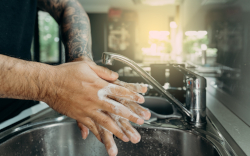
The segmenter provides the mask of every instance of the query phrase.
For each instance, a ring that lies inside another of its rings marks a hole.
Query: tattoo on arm
[[[91,47],[92,45],[90,27],[89,19],[86,13],[82,7],[77,0],[38,0],[38,5],[41,9],[50,13],[58,23],[61,27],[63,42],[65,46],[66,54],[66,60],[67,62],[72,61],[75,59],[83,57],[87,57],[93,60]]]

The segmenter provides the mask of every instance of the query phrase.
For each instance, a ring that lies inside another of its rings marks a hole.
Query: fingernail
[[[119,73],[113,72],[112,71],[111,76],[114,78],[118,78],[119,75],[117,74]]]
[[[139,135],[135,135],[133,138],[133,142],[131,142],[135,144],[138,143],[140,141],[141,137]]]
[[[84,131],[81,131],[82,139],[86,140],[84,139],[86,139],[86,135]]]
[[[108,152],[109,156],[116,156],[118,151],[116,150],[118,149],[113,147],[109,149]]]
[[[144,97],[143,96],[139,94],[139,98],[138,102],[140,103],[144,103],[145,101]]]
[[[142,125],[144,122],[144,120],[140,118],[138,119],[137,120],[137,124]]]
[[[139,133],[137,137],[139,137],[137,139],[137,143],[140,142],[141,138],[141,137]]]
[[[151,116],[151,114],[149,110],[148,110],[141,112],[142,115],[144,120],[149,120]]]
[[[137,132],[130,132],[133,133],[131,140],[131,142],[135,144],[139,142],[141,139],[141,137],[139,133]]]
[[[128,142],[129,140],[129,138],[128,137],[124,135],[122,139],[124,142]]]

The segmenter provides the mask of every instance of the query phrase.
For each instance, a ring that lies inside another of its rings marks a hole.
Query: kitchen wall
[[[83,6],[87,13],[91,16],[90,18],[94,17],[92,16],[97,16],[97,14],[107,14],[110,8],[117,8],[127,10],[136,11],[137,15],[138,19],[137,17],[135,40],[134,47],[135,59],[138,60],[142,59],[142,47],[147,47],[149,46],[148,41],[149,35],[149,31],[155,30],[158,31],[169,31],[169,19],[170,17],[174,18],[175,14],[175,5],[170,5],[153,7],[151,6],[141,5],[137,5],[133,4],[132,0],[109,0],[105,1],[95,0],[92,1],[88,0],[79,0],[79,1]],[[101,41],[97,41],[95,36],[97,36],[98,35],[94,34],[93,39],[94,37],[93,43],[93,51],[97,53],[97,48],[98,49],[100,52],[102,48],[98,48],[96,47],[100,46],[100,42],[103,41],[103,35],[101,34],[99,40],[102,40]],[[95,29],[99,26],[101,30],[102,29],[100,25],[103,25],[103,21],[101,18],[99,23],[97,20],[95,19],[94,23],[92,18],[91,20],[92,24]],[[96,59],[99,59],[101,55],[98,53],[99,54],[94,54]],[[98,33],[96,31],[92,31],[92,33]],[[97,26],[93,25],[97,24]],[[103,18],[105,18],[104,15]],[[103,47],[102,44],[101,47]]]

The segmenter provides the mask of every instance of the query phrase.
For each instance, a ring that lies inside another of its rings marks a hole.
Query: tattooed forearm
[[[82,7],[77,0],[38,0],[38,5],[41,9],[50,13],[55,19],[61,27],[63,42],[65,46],[66,54],[66,62],[73,61],[74,59],[87,57],[93,60],[92,55],[91,48],[92,44],[91,39],[90,25],[88,17],[86,13]]]

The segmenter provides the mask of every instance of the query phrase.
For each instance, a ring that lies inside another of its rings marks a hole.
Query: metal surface
[[[177,69],[185,75],[186,93],[186,106],[188,110],[192,113],[193,117],[189,119],[191,120],[190,122],[195,124],[195,126],[199,127],[204,125],[206,122],[206,86],[207,88],[206,80],[205,78],[181,66],[175,66]]]
[[[207,123],[205,127],[201,128],[190,127],[183,119],[175,119],[159,120],[140,126],[133,124],[142,136],[141,141],[137,144],[125,143],[116,138],[115,139],[119,151],[118,156],[179,156],[238,156],[245,156],[244,152],[239,147],[211,113],[208,109],[207,112]],[[43,119],[40,113],[30,118],[29,123],[19,127],[14,127],[0,133],[0,156],[7,156],[22,155],[29,156],[40,155],[49,156],[53,155],[66,156],[108,156],[104,145],[97,140],[95,136],[91,133],[86,140],[82,140],[80,131],[74,120],[56,113],[52,109],[46,111],[47,114],[43,112]],[[148,103],[154,104],[165,99],[156,98],[152,98],[155,99]],[[160,106],[156,104],[155,107]]]
[[[158,97],[146,96],[145,97],[145,101],[142,106],[143,107],[145,107],[149,109],[151,113],[151,118],[162,119],[168,119],[175,118],[173,119],[179,118],[183,117],[182,116],[174,106],[169,103],[166,99]]]
[[[41,155],[50,156],[54,155],[65,156],[108,156],[105,148],[103,144],[97,140],[95,136],[91,133],[86,140],[82,139],[79,129],[74,121],[73,122],[53,123],[48,125],[44,124],[37,127],[31,127],[24,132],[15,136],[0,146],[1,156],[23,155],[27,156],[32,155]],[[179,155],[192,156],[219,156],[219,152],[214,148],[213,144],[206,139],[190,132],[176,129],[168,128],[163,129],[155,128],[151,128],[137,127],[137,129],[142,136],[142,140],[139,144],[125,143],[117,139],[115,139],[119,152],[118,156],[157,156],[162,155],[175,156]]]
[[[139,144],[125,143],[116,138],[115,139],[119,151],[118,156],[157,156],[161,155],[174,156],[220,156],[237,156],[235,152],[224,138],[222,134],[218,131],[212,122],[208,118],[208,123],[204,129],[199,129],[193,128],[185,124],[183,120],[178,119],[176,120],[162,120],[148,124],[145,124],[141,126],[134,125],[141,135],[142,138]],[[49,156],[53,155],[66,156],[108,156],[104,145],[98,141],[94,135],[90,133],[87,139],[83,140],[81,137],[80,131],[74,120],[69,119],[61,121],[55,120],[50,120],[27,125],[17,128],[11,129],[8,134],[0,134],[0,146],[1,156],[6,156],[23,155],[27,156],[40,155]],[[240,156],[244,156],[245,154],[241,152]]]
[[[205,125],[206,111],[205,113],[206,107],[206,80],[205,78],[194,73],[180,66],[176,66],[176,68],[183,72],[186,75],[187,79],[188,93],[188,97],[189,97],[187,102],[189,103],[188,108],[188,109],[184,107],[182,103],[177,100],[176,98],[163,88],[161,84],[160,84],[150,75],[146,72],[133,61],[128,58],[118,54],[108,52],[104,52],[102,58],[103,60],[103,64],[108,65],[112,65],[114,60],[120,61],[120,62],[124,63],[130,67],[148,83],[156,90],[169,100],[170,103],[175,105],[179,107],[189,118],[190,123],[197,127],[201,127]]]
[[[246,106],[247,102],[243,102],[235,97],[231,95],[230,95],[221,89],[218,85],[219,84],[215,78],[208,78],[208,84],[207,91],[217,99],[231,111],[237,116],[250,127],[250,112],[249,114],[250,108]]]

